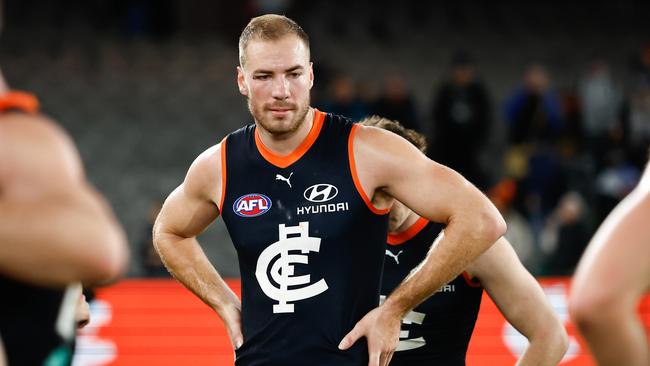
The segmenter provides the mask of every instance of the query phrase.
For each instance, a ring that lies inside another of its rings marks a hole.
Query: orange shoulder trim
[[[471,287],[476,288],[481,287],[481,285],[475,277],[470,276],[468,272],[463,270],[462,275],[467,285]]]
[[[223,208],[223,204],[225,199],[226,185],[226,148],[227,136],[222,139],[220,148],[221,149],[220,153],[221,157],[221,193],[218,208],[221,214]]]
[[[375,207],[364,191],[357,174],[356,164],[355,162],[353,144],[354,138],[358,125],[354,124],[350,132],[348,143],[348,155],[350,168],[353,181],[356,188],[359,194],[370,210],[374,213],[378,215],[384,215],[390,212],[390,209],[380,209]]]
[[[399,245],[411,239],[421,231],[430,222],[426,218],[420,217],[417,221],[406,230],[401,232],[397,234],[389,234],[387,240],[388,244],[393,245]]]
[[[11,91],[3,95],[0,95],[0,112],[14,109],[22,111],[26,113],[34,114],[38,112],[39,107],[39,103],[37,98],[32,94],[20,91]]]

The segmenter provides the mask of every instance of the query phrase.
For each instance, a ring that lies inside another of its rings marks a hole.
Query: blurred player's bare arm
[[[220,165],[221,144],[209,149],[198,157],[190,168],[183,183],[171,193],[165,202],[154,228],[154,242],[157,250],[170,273],[209,306],[217,312],[226,325],[233,345],[237,349],[242,343],[240,314],[241,304],[237,297],[227,285],[209,261],[200,246],[196,237],[206,229],[219,215],[218,201],[221,194],[221,176]]]
[[[586,340],[599,365],[623,365],[638,366],[650,364],[650,356],[647,337],[642,324],[636,312],[640,299],[650,288],[650,231],[648,225],[650,214],[650,168],[646,167],[643,178],[639,184],[612,212],[603,223],[591,241],[578,266],[574,279],[570,301],[570,312],[580,331]]]
[[[0,132],[0,244],[0,271],[18,280],[42,285],[61,286],[73,282],[97,283],[109,280],[121,273],[127,262],[127,249],[125,236],[106,203],[85,180],[80,160],[73,144],[62,130],[45,117],[18,113],[10,113],[1,115]]]
[[[354,142],[354,153],[359,179],[363,189],[377,206],[389,207],[392,202],[389,197],[395,198],[420,215],[432,221],[447,223],[446,236],[432,248],[424,262],[397,288],[384,304],[364,317],[342,342],[344,349],[363,335],[367,336],[372,360],[373,352],[381,352],[379,365],[386,364],[397,344],[401,318],[409,311],[440,287],[463,271],[470,263],[494,243],[505,231],[505,222],[491,202],[477,189],[456,172],[428,159],[410,143],[388,131],[370,127],[358,126]]]
[[[508,321],[512,325],[530,341],[529,345],[517,364],[522,366],[527,365],[557,365],[564,355],[568,346],[568,338],[562,323],[554,312],[537,281],[522,265],[508,241],[502,237],[473,263],[467,269],[468,274],[477,278]]]

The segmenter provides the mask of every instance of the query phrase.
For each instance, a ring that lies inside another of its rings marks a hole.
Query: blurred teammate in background
[[[529,345],[519,361],[518,365],[556,365],[562,358],[568,346],[567,333],[534,277],[523,267],[507,239],[501,237],[497,242],[466,268],[464,272],[444,286],[412,311],[407,314],[402,323],[402,332],[399,345],[393,357],[392,366],[440,365],[449,366],[464,366],[468,346],[479,311],[482,294],[484,288],[508,321],[530,341]],[[431,222],[421,217],[396,200],[390,212],[388,242],[382,282],[382,299],[393,291],[426,256],[431,246],[444,237],[444,225]],[[392,132],[404,138],[425,154],[427,146],[424,136],[389,119],[373,116],[359,122],[364,125],[381,128]]]
[[[592,239],[579,264],[574,277],[570,302],[570,313],[588,344],[598,364],[606,366],[624,365],[629,366],[650,366],[650,355],[647,336],[637,313],[637,309],[640,299],[650,288],[650,167],[646,166],[645,172],[636,188],[613,210],[602,224]]]
[[[104,200],[86,181],[79,156],[70,138],[53,121],[38,113],[38,101],[30,94],[9,90],[0,72],[0,290],[2,297],[0,304],[0,335],[9,365],[65,365],[71,361],[72,345],[76,328],[75,313],[81,294],[80,282],[87,284],[98,284],[116,277],[126,267],[128,251],[124,234]]]

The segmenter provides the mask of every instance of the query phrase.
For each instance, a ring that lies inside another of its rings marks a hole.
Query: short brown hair
[[[245,50],[248,44],[251,40],[258,39],[269,41],[278,40],[288,35],[295,35],[304,42],[309,52],[309,37],[299,25],[291,19],[285,16],[273,14],[266,14],[252,19],[247,25],[242,32],[239,39],[239,61],[241,66],[244,66],[245,61]]]
[[[428,145],[424,135],[414,130],[406,128],[397,121],[392,120],[375,115],[367,117],[358,122],[359,124],[376,127],[390,131],[402,137],[418,148],[421,152],[426,153]]]

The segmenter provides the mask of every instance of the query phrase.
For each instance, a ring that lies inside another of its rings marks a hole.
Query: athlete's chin
[[[269,118],[264,121],[261,125],[265,130],[274,135],[282,135],[290,133],[296,130],[296,127],[291,119],[279,119]]]

